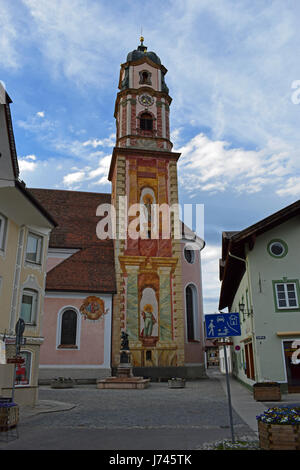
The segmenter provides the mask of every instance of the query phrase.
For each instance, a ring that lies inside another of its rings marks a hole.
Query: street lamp
[[[247,314],[245,315],[250,316],[252,313],[253,315],[253,310],[251,307],[250,311],[246,310],[245,309],[245,304],[243,302],[239,302],[239,309],[240,313],[242,313],[244,319],[244,314]]]

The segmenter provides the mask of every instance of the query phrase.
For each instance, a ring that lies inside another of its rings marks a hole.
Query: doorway
[[[292,347],[294,340],[290,341],[283,341],[284,349],[284,355],[285,359],[286,373],[288,385],[288,393],[300,393],[300,363],[295,363],[295,352],[297,349]],[[297,359],[300,360],[300,352]]]
[[[247,377],[253,380],[255,380],[254,362],[253,355],[253,349],[252,342],[248,342],[250,343],[245,344],[245,348],[246,368],[246,373]]]

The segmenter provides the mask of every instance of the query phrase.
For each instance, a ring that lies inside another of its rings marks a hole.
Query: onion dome
[[[153,62],[157,64],[157,65],[161,65],[161,63],[160,59],[157,55],[157,54],[151,51],[147,53],[147,47],[143,45],[144,38],[141,36],[140,40],[141,42],[137,49],[132,51],[128,53],[127,58],[127,62],[137,61],[138,60],[146,56],[147,57]]]

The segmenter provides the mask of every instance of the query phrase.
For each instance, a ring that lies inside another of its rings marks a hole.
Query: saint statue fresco
[[[153,308],[151,304],[146,304],[141,314],[144,321],[144,327],[141,333],[142,338],[143,337],[152,337],[153,327],[156,322],[156,319],[153,313]]]

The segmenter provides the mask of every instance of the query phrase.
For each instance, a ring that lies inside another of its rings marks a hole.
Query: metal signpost
[[[239,313],[221,313],[217,314],[205,315],[205,320],[206,338],[209,339],[224,338],[234,336],[241,336],[241,331]],[[229,376],[227,357],[226,349],[226,345],[232,345],[232,342],[227,342],[223,341],[221,342],[217,342],[217,346],[223,346],[224,350],[224,355],[226,375],[227,393],[228,398],[229,414],[231,433],[233,443],[235,442],[234,433],[231,398]]]
[[[15,327],[16,341],[16,354],[14,359],[13,357],[11,363],[15,363],[14,370],[13,384],[12,393],[12,402],[14,402],[15,389],[16,375],[16,364],[24,362],[22,358],[20,356],[20,347],[22,343],[23,345],[23,335],[25,328],[25,323],[24,321],[21,317],[17,322]]]

